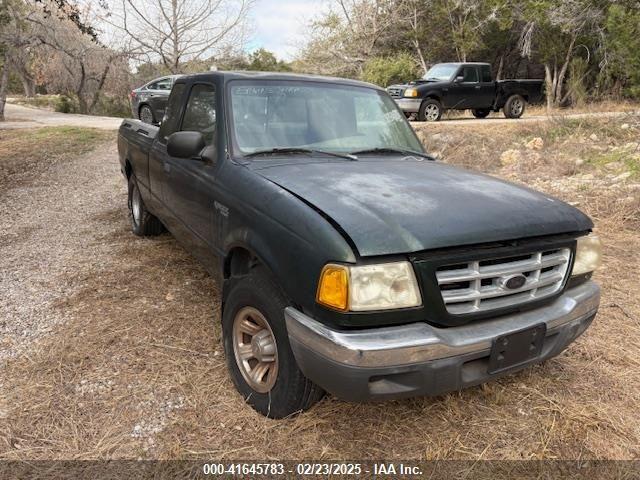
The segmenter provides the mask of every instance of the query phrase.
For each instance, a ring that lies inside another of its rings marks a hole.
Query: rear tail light
[[[136,92],[132,90],[130,93],[130,99],[133,100],[136,96]]]

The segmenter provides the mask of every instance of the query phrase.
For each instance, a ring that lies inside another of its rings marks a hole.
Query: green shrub
[[[363,80],[384,87],[386,87],[392,84],[406,82],[415,79],[420,76],[419,69],[413,57],[407,53],[402,53],[394,56],[380,57],[376,57],[368,61],[365,65],[362,77]]]
[[[107,116],[127,118],[131,116],[131,111],[129,103],[126,97],[107,95],[100,95],[98,101],[90,114],[101,116]]]
[[[77,113],[78,109],[77,100],[66,95],[60,95],[57,99],[53,109],[57,112],[66,113]]]

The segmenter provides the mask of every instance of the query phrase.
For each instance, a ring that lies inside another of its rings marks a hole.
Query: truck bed
[[[119,129],[118,140],[118,150],[122,173],[126,175],[126,161],[130,162],[132,168],[136,173],[137,179],[143,188],[148,186],[148,155],[152,145],[159,131],[159,127],[145,123],[139,120],[131,119],[125,119],[122,123]]]
[[[516,93],[520,94],[526,99],[528,103],[532,104],[541,103],[543,95],[542,90],[543,80],[535,79],[508,79],[506,80],[499,80],[495,81],[498,104],[503,105],[506,100],[511,94]]]

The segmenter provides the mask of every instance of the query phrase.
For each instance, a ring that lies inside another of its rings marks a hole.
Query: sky
[[[247,51],[251,52],[260,48],[264,48],[274,53],[279,60],[292,60],[297,50],[305,43],[305,31],[310,20],[328,9],[328,0],[257,0],[251,12],[251,25],[249,34],[250,40],[247,46]]]

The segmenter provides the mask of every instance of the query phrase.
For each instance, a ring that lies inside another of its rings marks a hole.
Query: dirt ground
[[[119,172],[114,136],[96,139],[96,149],[88,154],[42,155],[36,165],[26,161],[24,169],[33,174],[15,181],[16,169],[0,170],[0,459],[194,458],[299,460],[304,459],[638,459],[640,455],[640,303],[637,298],[640,285],[640,192],[639,159],[640,116],[618,118],[507,125],[452,128],[445,125],[416,126],[429,150],[450,162],[530,185],[571,202],[591,214],[606,245],[604,267],[595,277],[603,286],[602,308],[592,327],[562,355],[499,381],[448,395],[374,404],[350,404],[328,397],[305,414],[279,421],[265,419],[246,406],[234,389],[226,371],[220,339],[218,287],[169,234],[148,240],[131,235],[127,218],[125,184]],[[16,159],[5,144],[21,139],[0,134],[0,165]],[[24,141],[38,146],[34,131],[20,130]]]

